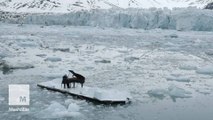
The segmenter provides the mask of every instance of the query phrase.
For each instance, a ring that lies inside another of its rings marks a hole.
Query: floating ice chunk
[[[34,68],[34,66],[32,64],[23,62],[6,62],[4,63],[3,64],[3,68],[6,69],[25,69]]]
[[[172,96],[173,99],[178,98],[187,98],[191,97],[191,95],[192,93],[185,90],[181,88],[179,88],[173,85],[172,85],[168,88],[168,92],[171,98]]]
[[[8,51],[1,51],[1,50],[0,48],[1,53],[0,51],[0,58],[9,57],[13,55]]]
[[[71,103],[68,107],[68,111],[71,112],[77,112],[81,109],[80,108],[77,104],[73,103]]]
[[[156,89],[150,90],[146,93],[149,95],[153,97],[160,98],[158,99],[163,99],[164,97],[169,96],[174,100],[172,101],[176,101],[176,98],[190,98],[192,93],[185,90],[181,88],[176,87],[175,85],[170,85],[168,89]]]
[[[12,52],[7,48],[9,47],[0,43],[0,58],[8,57],[13,56]]]
[[[20,42],[18,45],[21,47],[37,47],[39,45],[37,43],[30,41],[26,41],[24,42]]]
[[[197,68],[197,64],[192,62],[188,63],[185,63],[179,66],[180,69],[187,70],[196,70]]]
[[[211,66],[205,66],[201,68],[197,69],[197,71],[196,72],[200,74],[213,74],[213,65],[209,65]]]
[[[53,48],[53,51],[57,51],[66,52],[70,52],[70,48]]]
[[[178,38],[178,35],[174,34],[169,34],[171,35],[167,35],[164,37],[176,38]]]
[[[41,58],[48,56],[45,54],[38,54],[35,56],[41,57],[43,57]]]
[[[5,63],[5,61],[0,59],[0,66],[3,66]]]
[[[76,104],[73,104],[68,107],[68,109],[66,109],[66,107],[62,105],[61,104],[56,102],[52,102],[50,106],[49,106],[45,109],[36,114],[36,117],[41,118],[58,118],[69,117],[73,117],[81,115],[81,113],[77,111],[79,111],[78,107],[79,108]]]
[[[4,101],[6,99],[4,97],[0,96],[0,103]]]
[[[185,82],[190,82],[190,78],[185,76],[170,76],[166,78],[168,81],[172,81]]]
[[[73,102],[73,99],[66,99],[65,101],[65,105],[67,105],[67,106]]]
[[[213,56],[213,50],[209,50],[209,51],[204,52],[208,55]]]
[[[163,98],[167,95],[168,91],[164,89],[152,89],[154,90],[150,90],[146,93],[148,93],[148,95],[158,98],[162,99]]]
[[[96,60],[95,63],[111,63],[111,61],[109,60]]]
[[[196,92],[198,92],[205,95],[212,93],[213,89],[211,88],[198,88],[197,87]]]
[[[58,57],[49,57],[45,59],[45,61],[49,61],[54,62],[62,61],[62,59]]]
[[[139,58],[137,57],[128,57],[124,59],[124,61],[129,62],[133,62],[137,60],[139,60]]]

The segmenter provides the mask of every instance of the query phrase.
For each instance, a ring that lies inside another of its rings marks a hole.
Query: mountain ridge
[[[209,3],[213,2],[213,0],[0,0],[0,10],[2,11],[15,12],[33,12],[37,13],[44,12],[66,12],[83,10],[100,9],[119,8],[119,9],[134,8],[145,8],[145,9],[153,7],[158,8],[162,8],[166,7],[171,9],[177,7],[194,7],[203,8]]]

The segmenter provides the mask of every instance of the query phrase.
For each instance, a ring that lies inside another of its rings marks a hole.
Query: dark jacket
[[[68,82],[68,76],[66,75],[64,75],[62,79],[62,84],[67,84]]]

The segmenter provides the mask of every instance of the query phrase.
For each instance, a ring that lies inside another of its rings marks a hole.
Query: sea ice
[[[179,66],[180,69],[185,70],[196,70],[197,68],[197,64],[192,62],[186,62],[188,63],[184,63]]]
[[[125,60],[123,61],[129,62],[133,62],[137,60],[140,60],[140,58],[136,57],[128,57],[123,59]]]
[[[68,109],[64,106],[57,102],[52,102],[47,108],[41,111],[36,114],[36,117],[41,118],[56,118],[71,117],[79,116],[82,114],[79,111],[79,106],[73,103],[69,105]]]
[[[171,35],[167,35],[164,37],[174,38],[178,38],[178,35],[176,34],[169,34]]]
[[[170,76],[166,78],[168,81],[172,81],[185,82],[190,82],[190,78],[185,76]]]
[[[70,48],[65,48],[59,47],[57,48],[53,48],[53,51],[57,51],[66,52],[70,52]]]
[[[213,90],[209,88],[198,88],[197,87],[196,92],[198,92],[205,95],[212,93]]]
[[[13,55],[11,51],[6,47],[4,47],[6,46],[0,43],[0,58],[9,57]]]
[[[45,54],[37,54],[35,55],[42,58],[48,56]]]
[[[111,61],[109,60],[96,60],[95,63],[111,63]]]
[[[30,64],[31,63],[19,62],[11,62],[5,61],[7,62],[3,63],[3,68],[6,69],[25,69],[34,68],[34,65]]]
[[[207,55],[213,56],[213,50],[209,50],[205,52]]]
[[[49,61],[54,62],[62,61],[62,59],[58,57],[49,57],[45,59],[45,61]]]
[[[6,99],[4,97],[0,96],[0,103],[4,101]]]
[[[30,41],[23,41],[25,42],[20,42],[18,45],[21,47],[37,47],[39,45],[37,43]]]
[[[176,98],[187,98],[191,97],[191,95],[192,93],[185,90],[181,88],[174,86],[176,85],[171,85],[167,88],[169,89],[156,89],[150,90],[146,93],[149,95],[153,97],[159,98],[161,99],[167,96],[170,96],[173,100],[174,102]]]
[[[65,101],[65,105],[68,105],[72,103],[73,101],[73,99],[66,99]]]
[[[160,99],[165,97],[168,92],[167,90],[163,89],[152,89],[154,90],[150,90],[146,93],[148,93],[148,95],[158,98],[160,98]]]
[[[68,107],[68,111],[71,112],[79,112],[80,108],[77,104],[73,103],[71,103]]]
[[[200,74],[212,74],[213,76],[213,65],[208,65],[210,66],[205,66],[198,69],[197,70],[196,72]]]
[[[191,95],[192,93],[185,90],[181,88],[177,87],[173,85],[171,85],[168,89],[169,91],[168,92],[170,96],[171,97],[175,99],[176,98],[187,98],[191,97]]]

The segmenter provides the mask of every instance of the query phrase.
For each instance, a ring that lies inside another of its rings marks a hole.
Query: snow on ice
[[[19,42],[19,46],[24,48],[29,47],[37,47],[39,45],[37,43],[30,41],[25,41],[23,42]]]
[[[209,65],[207,66],[203,66],[205,67],[198,68],[196,72],[200,74],[206,74],[213,75],[213,65]]]
[[[187,98],[191,97],[191,95],[192,93],[181,88],[177,87],[173,85],[171,85],[170,87],[169,85],[168,92],[169,90],[169,94],[172,98],[176,99],[174,98]]]
[[[198,66],[198,63],[196,63],[192,61],[190,62],[186,62],[179,65],[179,68],[185,70],[196,70]]]
[[[13,62],[15,61],[11,62],[7,61],[3,63],[3,68],[6,69],[25,69],[34,68],[34,65],[30,64],[31,63],[19,62]]]
[[[175,75],[171,76],[173,75],[169,76],[166,78],[168,81],[172,81],[185,82],[190,82],[190,78],[186,76],[181,76],[177,75],[179,76],[173,76]]]
[[[68,107],[68,109],[63,105],[57,102],[53,101],[47,108],[41,111],[36,114],[36,117],[41,118],[57,118],[72,117],[76,117],[81,116],[81,112],[80,114],[79,110],[80,109],[78,105],[74,103],[71,103]]]
[[[164,98],[168,92],[167,90],[163,89],[152,89],[154,90],[150,90],[146,93],[149,94],[151,96],[159,98]]]
[[[175,101],[176,98],[187,98],[192,97],[191,95],[192,93],[183,89],[184,88],[180,88],[174,85],[170,85],[167,89],[153,89],[148,91],[147,94],[153,97],[159,98],[161,99],[167,96],[169,96]]]

